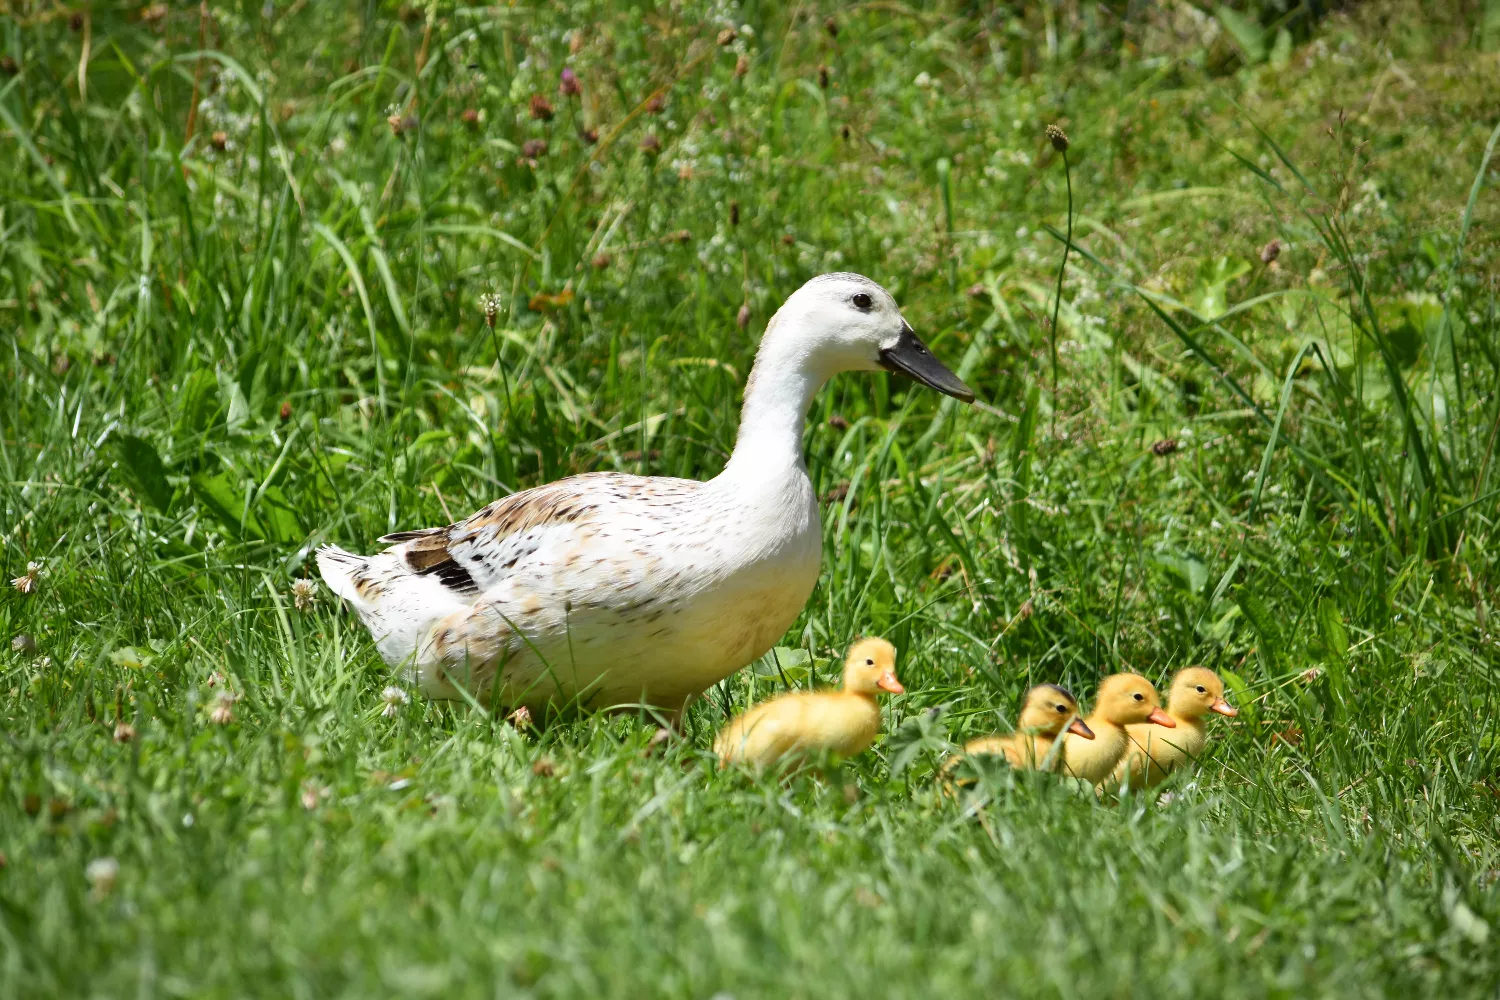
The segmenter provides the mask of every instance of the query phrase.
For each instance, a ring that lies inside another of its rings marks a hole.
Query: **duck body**
[[[821,529],[816,497],[802,456],[805,415],[818,389],[837,372],[888,368],[969,402],[973,393],[931,356],[906,323],[888,292],[858,274],[815,277],[793,295],[767,326],[747,386],[736,445],[722,473],[709,481],[603,473],[581,475],[513,494],[450,526],[394,533],[380,540],[391,547],[368,558],[326,545],[316,556],[325,583],[355,609],[388,664],[409,670],[424,694],[456,699],[464,689],[483,703],[540,711],[617,708],[647,704],[678,712],[697,694],[765,653],[795,621],[815,586],[821,559]]]
[[[1060,734],[1066,730],[1086,740],[1093,740],[1093,734],[1084,721],[1078,717],[1078,705],[1075,697],[1067,689],[1051,684],[1042,684],[1030,688],[1023,698],[1016,733],[989,736],[971,741],[963,747],[962,755],[953,757],[944,768],[945,773],[951,772],[957,765],[962,756],[1003,756],[1012,767],[1023,769],[1037,769],[1045,765],[1054,771],[1062,762],[1055,754],[1048,765],[1048,757]]]
[[[1176,674],[1169,692],[1167,710],[1176,725],[1170,732],[1163,732],[1154,726],[1134,724],[1127,726],[1128,747],[1110,777],[1110,784],[1135,788],[1151,788],[1163,782],[1174,771],[1188,766],[1202,755],[1207,743],[1206,721],[1210,712],[1232,717],[1239,712],[1225,701],[1222,680],[1213,671],[1200,667],[1189,667]]]
[[[749,482],[729,473],[708,482],[604,473],[573,477],[507,497],[446,528],[386,536],[396,546],[367,560],[329,549],[318,556],[325,579],[358,610],[387,663],[413,667],[418,685],[429,697],[456,698],[460,685],[485,701],[543,709],[575,699],[583,709],[646,703],[677,710],[692,696],[763,654],[795,622],[815,584],[820,564],[821,531],[815,494],[800,461],[779,476]]]
[[[1139,724],[1170,729],[1176,724],[1160,707],[1159,698],[1149,681],[1137,674],[1123,673],[1106,678],[1101,684],[1097,695],[1095,710],[1083,721],[1094,734],[1093,740],[1079,740],[1069,733],[1063,735],[1061,773],[1097,785],[1111,775],[1131,745],[1126,726]]]
[[[904,690],[894,675],[895,650],[886,640],[867,639],[853,645],[846,664],[843,690],[836,692],[797,692],[784,694],[757,705],[725,726],[715,739],[714,750],[723,766],[737,762],[765,768],[785,759],[828,753],[847,758],[863,752],[872,744],[880,731],[881,713],[876,697],[879,689],[898,694]]]

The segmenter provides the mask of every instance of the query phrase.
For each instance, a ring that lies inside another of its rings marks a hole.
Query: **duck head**
[[[1107,678],[1101,683],[1096,700],[1095,717],[1118,726],[1148,722],[1175,729],[1175,722],[1160,706],[1159,698],[1154,688],[1144,676],[1132,673],[1122,673]]]
[[[924,385],[965,402],[973,402],[974,392],[932,354],[905,319],[891,294],[873,280],[854,273],[831,273],[812,278],[789,298],[768,325],[761,347],[794,361],[823,381],[840,372],[886,370],[902,374]]]
[[[879,638],[868,638],[856,642],[851,648],[847,656],[843,676],[843,688],[845,692],[873,697],[881,690],[892,693],[904,693],[904,688],[895,675],[896,649],[890,642]]]
[[[1026,692],[1018,721],[1019,731],[1056,738],[1064,729],[1085,739],[1095,739],[1094,733],[1078,715],[1078,704],[1076,698],[1066,689],[1056,685],[1044,684],[1033,687]]]
[[[1185,719],[1203,719],[1210,711],[1229,717],[1237,716],[1238,711],[1224,699],[1224,684],[1215,672],[1203,667],[1190,667],[1181,671],[1175,676],[1168,698],[1168,707],[1175,716]]]

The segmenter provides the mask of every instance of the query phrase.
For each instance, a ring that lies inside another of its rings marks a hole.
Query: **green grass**
[[[490,9],[278,4],[95,6],[74,31],[61,7],[11,3],[0,41],[16,72],[0,76],[0,521],[7,578],[41,563],[35,592],[0,598],[0,906],[0,996],[614,995],[1493,996],[1500,979],[1500,784],[1495,631],[1500,400],[1500,164],[1495,149],[1500,23],[1494,4],[1365,4],[1331,16],[1126,5],[641,6],[582,1]],[[757,335],[782,299],[813,273],[847,268],[888,283],[919,332],[982,396],[973,409],[885,377],[841,376],[815,403],[806,453],[824,503],[825,569],[782,662],[795,685],[831,682],[841,648],[858,632],[892,637],[910,694],[891,700],[885,739],[829,777],[759,778],[715,770],[707,748],[724,714],[782,686],[774,664],[740,672],[693,707],[683,744],[651,752],[651,719],[588,717],[524,735],[479,710],[418,700],[382,716],[388,669],[325,591],[303,612],[291,590],[325,540],[368,552],[378,534],[457,518],[503,493],[594,468],[707,478],[727,456]],[[1215,724],[1208,760],[1162,795],[1103,804],[1054,782],[990,774],[960,802],[939,795],[932,776],[947,744],[1004,727],[1029,682],[1058,681],[1088,695],[1100,676],[1128,666],[1161,681],[1191,662],[1224,672],[1243,714]],[[1068,218],[1064,166],[1041,131],[1055,121],[1071,136],[1072,247],[1051,323]],[[210,719],[224,688],[239,696],[227,725]],[[561,66],[575,68],[583,95],[558,93]]]

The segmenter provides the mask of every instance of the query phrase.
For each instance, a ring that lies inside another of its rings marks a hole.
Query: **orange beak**
[[[1091,729],[1087,726],[1081,718],[1075,717],[1067,728],[1067,731],[1085,739],[1091,740],[1095,739],[1095,735]]]
[[[1232,706],[1221,698],[1213,703],[1210,707],[1212,711],[1227,717],[1234,717],[1238,715],[1238,709]]]
[[[894,673],[890,671],[883,672],[877,681],[877,686],[886,691],[895,694],[904,693],[905,689],[896,677]]]
[[[1175,728],[1176,724],[1172,717],[1160,708],[1154,708],[1148,717],[1149,722],[1168,728]]]

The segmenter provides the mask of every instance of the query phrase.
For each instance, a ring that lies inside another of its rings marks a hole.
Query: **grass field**
[[[485,8],[277,3],[56,6],[12,1],[0,29],[0,524],[6,587],[0,612],[0,996],[988,996],[1127,997],[1495,996],[1500,986],[1500,654],[1496,645],[1500,397],[1500,6],[1369,2],[1314,19],[1315,4],[828,4],[555,2]],[[692,707],[683,742],[654,749],[652,718],[584,717],[532,733],[464,704],[382,700],[392,675],[326,590],[293,590],[324,541],[366,552],[383,532],[448,522],[503,494],[588,469],[708,478],[733,445],[741,389],[765,320],[810,275],[855,269],[887,284],[924,338],[982,397],[973,408],[883,376],[841,375],[815,402],[805,446],[825,517],[819,588],[776,658],[735,675]],[[1242,715],[1215,723],[1208,759],[1161,794],[1103,803],[1055,781],[992,773],[961,800],[941,796],[932,777],[949,744],[1007,726],[1028,683],[1057,680],[1088,696],[1103,674],[1134,668],[1160,682],[1192,662],[1220,670]],[[861,632],[895,640],[909,694],[890,700],[885,738],[837,771],[778,779],[715,769],[708,745],[726,713],[783,687],[832,683],[844,645]],[[1071,137],[1066,163],[1042,133],[1054,121]]]

